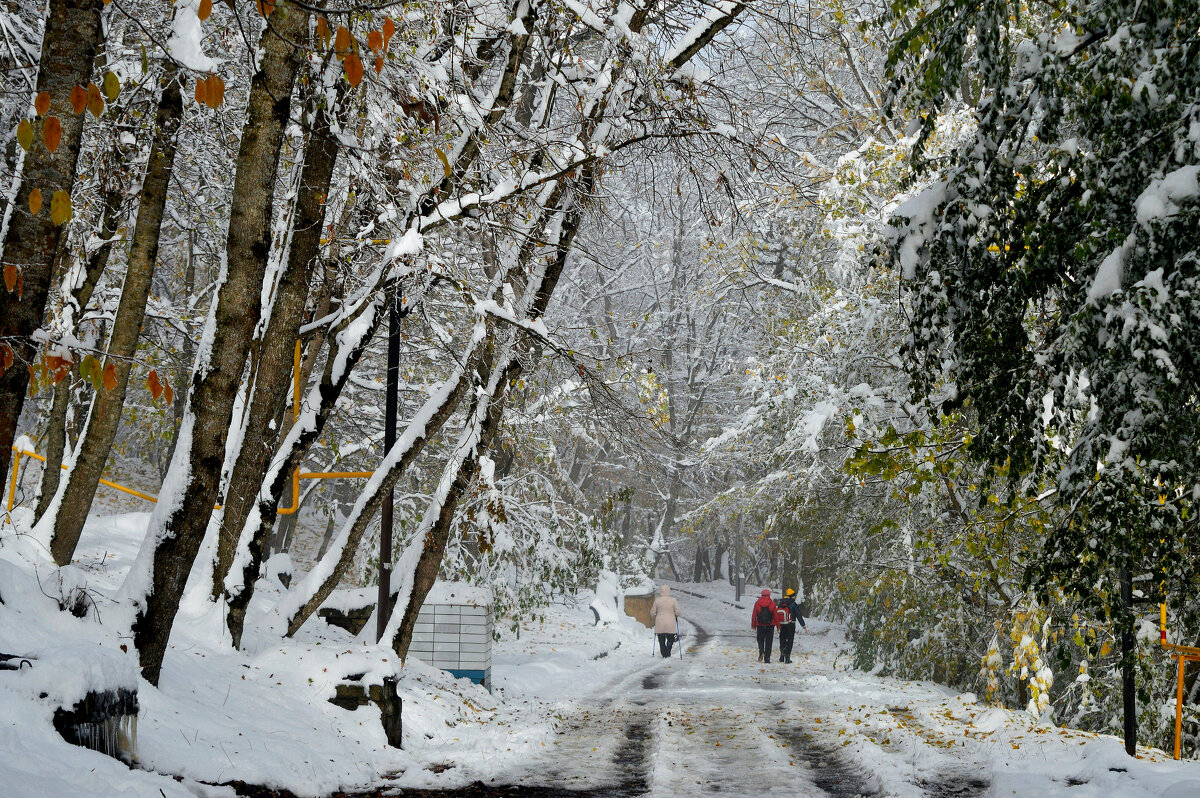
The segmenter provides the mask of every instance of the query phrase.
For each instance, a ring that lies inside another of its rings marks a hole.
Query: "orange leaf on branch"
[[[207,86],[206,91],[206,103],[210,108],[216,109],[222,104],[225,91],[225,85],[223,79],[219,76],[214,74],[208,77],[205,81]]]
[[[88,104],[88,91],[81,86],[75,86],[70,90],[69,99],[74,113],[79,114],[83,113]]]
[[[322,46],[327,48],[332,36],[327,20],[322,17],[317,19],[316,28],[316,34]]]
[[[14,353],[11,347],[6,343],[0,343],[0,373],[11,367],[14,361]]]
[[[115,365],[114,363],[109,363],[104,367],[103,376],[103,386],[106,391],[112,391],[117,386],[117,379]]]
[[[48,92],[41,92],[36,96],[34,104],[36,113],[40,116],[45,115],[49,109],[51,100],[50,96]]]
[[[62,135],[62,129],[60,121],[57,117],[47,117],[43,123],[42,136],[44,144],[47,150],[52,154],[56,151],[59,146]]]
[[[30,193],[28,200],[28,203],[31,214],[35,216],[39,213],[43,203],[43,198],[40,189],[34,188]]]
[[[173,405],[174,401],[174,392],[168,381],[163,384],[163,391],[166,402],[169,405]]]
[[[6,264],[4,267],[4,281],[7,291],[11,293],[16,288],[19,276],[19,269],[13,264]]]
[[[391,17],[385,19],[382,30],[383,41],[383,45],[386,50],[395,32],[395,24]]]
[[[156,370],[151,370],[148,376],[147,385],[153,398],[156,402],[163,392],[163,387],[159,380]]]
[[[336,57],[340,60],[344,59],[353,52],[353,39],[348,29],[344,26],[339,26],[336,32],[334,40],[334,49]]]
[[[201,0],[197,13],[199,20],[205,21],[211,14],[213,6],[212,0]]]
[[[372,30],[367,33],[367,43],[369,48],[378,55],[378,54],[382,53],[384,46],[382,34],[378,31]]]
[[[50,374],[54,384],[58,384],[69,374],[71,361],[56,355],[44,355],[44,361],[47,369]]]
[[[265,18],[270,16],[270,14],[275,10],[275,4],[274,0],[256,0],[258,13]]]
[[[379,56],[374,59],[374,67],[377,74],[381,74],[384,66],[384,58],[381,56]]]
[[[346,57],[343,63],[345,75],[348,81],[352,87],[357,87],[363,78],[364,71],[362,62],[357,55],[352,53]]]
[[[99,117],[103,112],[105,105],[104,99],[98,86],[93,83],[89,83],[87,90],[87,107],[94,117]]]

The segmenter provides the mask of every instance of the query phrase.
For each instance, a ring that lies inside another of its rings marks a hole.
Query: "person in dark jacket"
[[[807,631],[799,606],[795,600],[795,590],[790,588],[785,591],[785,596],[778,605],[777,612],[779,623],[779,644],[780,662],[791,664],[790,654],[792,650],[796,629],[796,621]]]
[[[777,613],[777,607],[771,598],[769,589],[764,589],[752,609],[751,624],[751,629],[756,631],[759,650],[759,661],[769,663],[770,660],[775,628],[778,624]]]

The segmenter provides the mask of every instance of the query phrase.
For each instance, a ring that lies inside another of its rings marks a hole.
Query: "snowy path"
[[[610,796],[760,796],[782,794],[797,796],[868,796],[885,794],[876,778],[838,750],[844,740],[827,717],[836,711],[827,686],[835,652],[824,635],[798,636],[792,664],[756,662],[756,643],[748,629],[749,603],[742,609],[728,601],[678,589],[687,623],[684,660],[649,658],[606,679],[588,695],[563,707],[562,721],[553,742],[533,756],[509,761],[469,787],[442,791],[407,790],[401,796],[439,795]],[[986,782],[961,779],[914,788],[911,795],[966,796],[981,794]]]
[[[752,597],[736,605],[724,584],[675,586],[686,621],[684,660],[651,657],[649,636],[567,668],[536,670],[550,658],[563,657],[571,644],[564,627],[525,649],[526,664],[508,669],[515,679],[531,669],[536,675],[521,682],[524,709],[508,715],[515,746],[499,757],[472,756],[448,749],[441,752],[452,765],[434,778],[411,772],[395,783],[410,788],[382,794],[417,797],[522,796],[529,798],[676,798],[680,796],[797,797],[996,798],[1007,796],[1050,798],[1140,798],[1200,795],[1195,766],[1166,762],[1161,752],[1146,749],[1139,761],[1126,758],[1117,739],[1037,723],[1026,714],[986,707],[935,684],[884,678],[853,670],[839,627],[811,620],[812,635],[798,634],[791,664],[756,662],[756,643],[748,627]],[[530,730],[549,719],[554,728],[539,743]]]

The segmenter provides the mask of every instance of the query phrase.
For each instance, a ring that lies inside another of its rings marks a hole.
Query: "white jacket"
[[[680,609],[677,600],[670,595],[670,590],[668,586],[663,586],[659,597],[655,599],[650,611],[651,618],[654,623],[654,632],[660,634],[673,634],[677,632],[678,628],[677,620],[680,615]]]

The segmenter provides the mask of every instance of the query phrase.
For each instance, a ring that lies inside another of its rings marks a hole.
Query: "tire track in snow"
[[[821,743],[810,733],[789,725],[776,732],[790,753],[803,762],[815,786],[832,798],[866,798],[879,795],[878,787],[863,777],[863,769],[852,764],[834,748]]]
[[[980,798],[985,795],[990,786],[989,782],[972,775],[958,774],[943,774],[938,781],[924,780],[918,782],[929,798]]]

